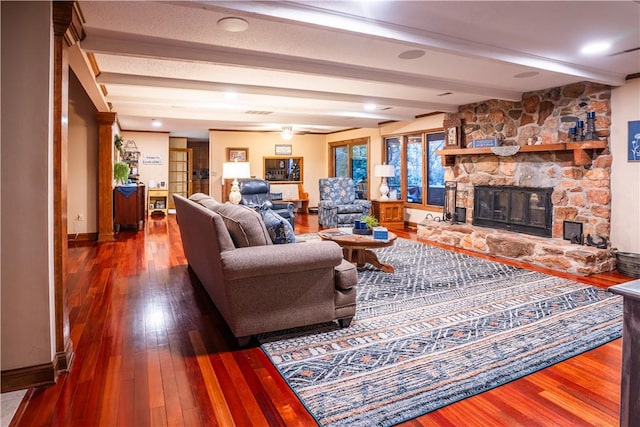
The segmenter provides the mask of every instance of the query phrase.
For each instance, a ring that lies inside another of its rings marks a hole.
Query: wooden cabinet
[[[386,201],[376,200],[372,200],[372,206],[373,214],[379,221],[382,226],[389,228],[404,228],[404,202],[399,200],[390,200]]]
[[[145,213],[145,186],[143,184],[135,186],[119,186],[113,189],[114,209],[114,227],[116,232],[119,232],[120,228],[125,227],[134,227],[139,231],[144,229]]]
[[[168,203],[168,190],[164,189],[150,189],[148,196],[148,212],[149,216],[160,213],[167,215]]]

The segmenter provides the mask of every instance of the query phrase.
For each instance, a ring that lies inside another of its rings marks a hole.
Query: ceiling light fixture
[[[293,135],[293,131],[292,126],[283,126],[281,130],[281,136],[283,139],[288,140],[292,139]]]
[[[369,111],[374,111],[377,107],[377,105],[373,103],[368,103],[364,105],[364,110]]]
[[[232,99],[236,99],[238,96],[239,95],[235,92],[231,91],[226,91],[224,94],[224,98],[227,99],[231,100]]]
[[[241,32],[246,31],[249,27],[249,23],[245,19],[236,17],[226,17],[221,19],[217,23],[218,27],[225,31],[230,32]]]
[[[426,51],[418,49],[414,49],[412,50],[408,50],[400,53],[398,56],[399,59],[410,60],[419,58],[425,55]]]
[[[611,48],[611,44],[607,42],[597,42],[591,43],[583,46],[580,52],[586,55],[592,55],[599,54],[603,53],[607,51]]]
[[[162,126],[162,122],[159,121],[155,119],[152,119],[152,126],[155,127],[160,127]]]

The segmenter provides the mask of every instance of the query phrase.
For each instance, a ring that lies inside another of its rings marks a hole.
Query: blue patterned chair
[[[324,228],[333,228],[345,225],[352,225],[355,220],[359,220],[365,215],[369,214],[371,207],[371,200],[356,199],[356,191],[353,179],[345,177],[333,177],[319,179],[319,192],[320,198],[318,206],[318,221],[320,226]]]

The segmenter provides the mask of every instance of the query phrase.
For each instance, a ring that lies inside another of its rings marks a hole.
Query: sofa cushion
[[[356,213],[363,213],[363,209],[361,205],[354,204],[351,204],[347,205],[338,205],[337,208],[337,213],[339,214]]]
[[[272,242],[276,244],[295,243],[295,235],[292,227],[288,220],[284,219],[282,216],[270,209],[261,209],[260,212],[264,223]]]
[[[212,209],[222,217],[236,248],[254,246],[271,245],[272,243],[263,221],[261,215],[254,210],[246,206],[233,204],[228,202],[217,206]]]

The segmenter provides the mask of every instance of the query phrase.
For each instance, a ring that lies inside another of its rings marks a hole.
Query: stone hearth
[[[572,244],[568,241],[561,239],[538,237],[506,231],[474,226],[467,224],[453,224],[425,219],[418,226],[417,232],[418,238],[433,242],[486,254],[501,258],[511,259],[543,267],[584,276],[611,270],[615,268],[615,258],[612,250]]]

